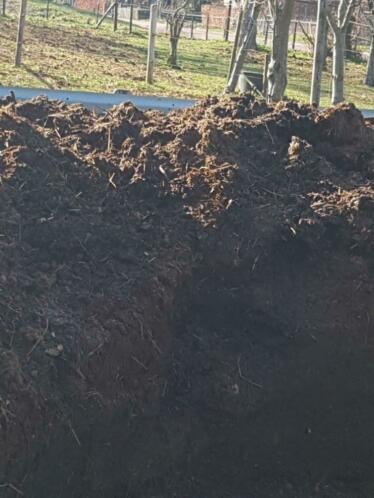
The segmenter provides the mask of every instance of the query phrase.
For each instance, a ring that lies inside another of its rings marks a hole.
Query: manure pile
[[[164,115],[156,112],[142,112],[127,103],[98,116],[82,107],[39,99],[20,103],[2,102],[0,114],[0,497],[42,498],[369,498],[374,496],[374,130],[351,104],[320,112],[292,102],[269,105],[244,97],[223,100],[210,98],[189,109]]]

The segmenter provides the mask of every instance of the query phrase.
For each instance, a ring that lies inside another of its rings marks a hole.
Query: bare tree
[[[327,18],[331,29],[333,33],[333,56],[332,79],[332,94],[331,103],[334,105],[344,100],[344,67],[346,43],[346,34],[349,22],[351,18],[355,5],[355,0],[340,0],[336,14],[333,14],[330,9],[327,14]]]
[[[21,0],[18,29],[17,36],[16,50],[15,57],[15,66],[18,67],[21,65],[22,51],[24,38],[24,34],[26,18],[27,4],[27,0]]]
[[[273,34],[271,54],[267,77],[268,81],[268,98],[273,101],[278,101],[282,99],[287,85],[287,72],[288,44],[289,30],[294,3],[294,0],[269,0],[269,8],[273,21]]]
[[[254,27],[254,12],[256,1],[246,0],[243,7],[243,12],[241,26],[238,26],[239,32],[239,48],[234,58],[232,66],[231,74],[229,74],[227,85],[225,90],[227,94],[235,91],[239,76],[239,74],[243,67],[249,44],[250,39],[252,35]]]
[[[367,66],[365,80],[364,82],[366,86],[374,87],[374,23],[372,31],[370,48]]]
[[[254,23],[252,32],[248,45],[248,49],[252,50],[256,50],[257,48],[257,40],[256,42],[257,36],[257,21],[263,6],[262,2],[259,1],[255,3],[253,11],[253,19]]]
[[[327,41],[327,20],[326,16],[327,0],[318,0],[317,25],[314,46],[313,68],[312,75],[312,81],[310,99],[310,103],[319,106],[320,100],[321,87],[322,73],[326,57]]]
[[[174,68],[178,68],[177,59],[177,52],[178,44],[185,19],[186,12],[185,11],[189,0],[171,0],[167,7],[165,11],[165,16],[168,28],[170,49],[168,60],[169,65]]]
[[[368,0],[369,8],[371,15],[368,20],[371,26],[371,41],[369,55],[366,72],[365,80],[364,82],[367,86],[374,87],[374,0]]]

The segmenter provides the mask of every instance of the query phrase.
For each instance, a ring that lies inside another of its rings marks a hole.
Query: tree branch
[[[346,28],[352,15],[353,11],[355,7],[355,0],[350,0],[347,7],[344,18],[342,23],[341,28],[344,29]]]
[[[276,0],[268,0],[269,9],[272,17],[274,21],[274,19],[276,15]]]
[[[333,15],[329,10],[327,13],[327,19],[331,29],[334,32],[332,33],[337,33],[338,29],[338,26],[336,21]]]
[[[345,14],[347,10],[348,0],[339,0],[339,2],[337,10],[337,24],[339,28],[342,24]]]
[[[308,41],[313,49],[314,49],[314,42],[313,38],[309,35],[303,26],[302,22],[299,22],[299,26],[300,26],[303,33],[305,37]]]
[[[186,8],[189,1],[190,0],[185,0],[183,4],[179,7],[175,9],[174,14],[176,16],[178,16],[180,12]]]

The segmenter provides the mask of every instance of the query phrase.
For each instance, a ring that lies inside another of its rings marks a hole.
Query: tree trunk
[[[240,33],[239,42],[239,46],[241,47],[243,43],[245,37],[247,33],[253,17],[255,8],[255,4],[250,0],[244,0],[243,3],[243,15],[241,28]]]
[[[15,59],[15,66],[18,67],[21,65],[22,50],[23,46],[24,34],[26,16],[27,4],[27,0],[21,0],[18,29],[17,36],[16,50]]]
[[[170,27],[170,33],[169,37],[170,49],[168,60],[169,65],[173,68],[178,68],[177,61],[177,52],[178,44],[182,28],[183,28],[185,17],[184,13],[177,10],[172,15],[168,22]]]
[[[248,45],[248,49],[253,50],[257,50],[257,40],[256,42],[257,36],[257,21],[262,7],[262,3],[256,3],[254,8],[253,11],[253,18],[254,24],[252,29],[252,33],[249,40]]]
[[[268,70],[268,96],[271,101],[278,101],[282,99],[287,85],[287,69],[288,47],[288,42],[289,30],[294,2],[294,0],[285,0],[283,8],[276,7],[275,13],[273,17],[274,27],[272,44],[271,59]]]
[[[168,61],[170,66],[175,68],[176,66],[177,68],[177,52],[178,38],[174,37],[171,37],[170,40],[170,50],[169,59]]]
[[[332,83],[332,96],[331,103],[335,105],[344,100],[344,62],[345,52],[346,30],[339,29],[334,32],[333,51]]]
[[[225,91],[228,93],[234,92],[238,81],[239,75],[244,63],[247,52],[249,40],[251,36],[254,24],[252,16],[250,17],[248,26],[244,36],[244,38],[240,47],[230,75],[228,81]]]
[[[150,11],[148,47],[147,52],[147,57],[146,80],[147,84],[153,84],[153,76],[155,61],[155,46],[157,30],[158,4],[152,4]],[[118,4],[118,2],[115,3]]]
[[[332,96],[331,101],[332,105],[336,105],[344,100],[344,68],[346,47],[347,33],[348,26],[351,20],[353,11],[355,7],[355,0],[340,0],[338,7],[337,14],[335,17],[329,10],[327,16],[330,27],[333,33],[333,54],[332,77]]]
[[[251,50],[256,50],[257,48],[257,41],[256,43],[257,35],[257,26],[255,22],[252,29],[252,33],[249,40],[248,45],[248,49]]]
[[[348,57],[351,57],[354,48],[353,45],[353,30],[354,26],[352,22],[352,21],[356,20],[352,17],[351,21],[349,22],[346,30],[345,39],[345,49],[348,53]]]
[[[227,79],[227,84],[229,83],[232,73],[232,72],[236,59],[240,36],[241,29],[242,25],[243,14],[243,10],[240,6],[239,13],[239,14],[237,18],[237,23],[235,32],[234,41],[231,53],[229,68]],[[209,16],[208,19],[209,21]]]
[[[368,62],[367,64],[367,68],[365,80],[365,85],[372,87],[374,87],[374,32],[372,35]]]
[[[331,32],[328,28],[328,25],[326,28],[326,41],[324,57],[323,69],[326,70],[327,68],[327,59],[328,57],[332,57],[332,43],[333,45],[332,38],[333,40]]]
[[[320,100],[321,87],[322,73],[326,57],[327,39],[327,28],[326,5],[326,0],[319,0],[318,4],[317,23],[314,50],[312,80],[310,99],[310,103],[319,106]]]

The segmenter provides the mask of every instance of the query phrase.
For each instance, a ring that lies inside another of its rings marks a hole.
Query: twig
[[[10,488],[18,494],[22,496],[24,495],[24,493],[14,485],[11,483],[8,484],[9,488]]]
[[[162,352],[161,348],[160,348],[155,340],[151,334],[150,339],[152,344],[155,350],[156,350],[161,356],[163,352]]]
[[[257,255],[254,260],[254,262],[252,268],[252,273],[255,270],[257,263],[260,257],[260,255]]]
[[[275,144],[275,142],[271,133],[267,124],[266,122],[265,125],[265,126],[267,130],[273,144]]]
[[[26,356],[27,357],[27,361],[29,360],[33,352],[40,343],[41,343],[45,336],[48,331],[49,327],[49,321],[47,318],[46,323],[46,327],[45,329],[36,341]]]
[[[88,358],[95,354],[98,351],[105,345],[105,342],[101,342],[101,343],[88,353],[87,356]]]
[[[16,492],[18,494],[22,496],[24,496],[24,493],[14,485],[11,483],[2,483],[4,484],[0,484],[0,488],[9,488]]]
[[[307,33],[301,22],[299,24],[305,37],[309,42],[312,48],[314,48],[314,41],[311,36]]]
[[[55,119],[53,119],[53,123],[54,129],[55,132],[58,137],[59,138],[61,139],[62,138],[60,133],[59,133],[58,129],[56,125]]]
[[[285,194],[281,194],[270,190],[262,186],[259,186],[260,189],[268,193],[277,197],[283,197],[287,195]]]
[[[239,378],[245,381],[254,387],[255,387],[258,389],[262,389],[263,387],[262,385],[255,382],[250,379],[249,379],[242,374],[240,362],[241,360],[241,355],[239,355],[237,360],[237,364],[239,376]]]
[[[160,165],[159,168],[160,173],[165,177],[168,183],[170,183],[170,180],[164,168]]]
[[[76,432],[72,426],[70,420],[69,422],[69,426],[73,436],[76,441],[78,445],[79,446],[81,447],[82,445],[80,441]]]
[[[108,139],[107,148],[107,152],[111,152],[112,146],[112,129],[110,126],[108,129]]]
[[[151,330],[146,330],[148,336],[155,350],[161,355],[163,354],[162,350],[161,349],[158,345],[154,338]]]
[[[146,371],[148,371],[148,367],[142,363],[139,359],[134,356],[131,356],[131,359],[134,361]]]
[[[112,175],[110,175],[108,180],[109,182],[113,187],[114,188],[116,189],[117,187],[113,180],[115,176],[115,172],[113,172]]]

